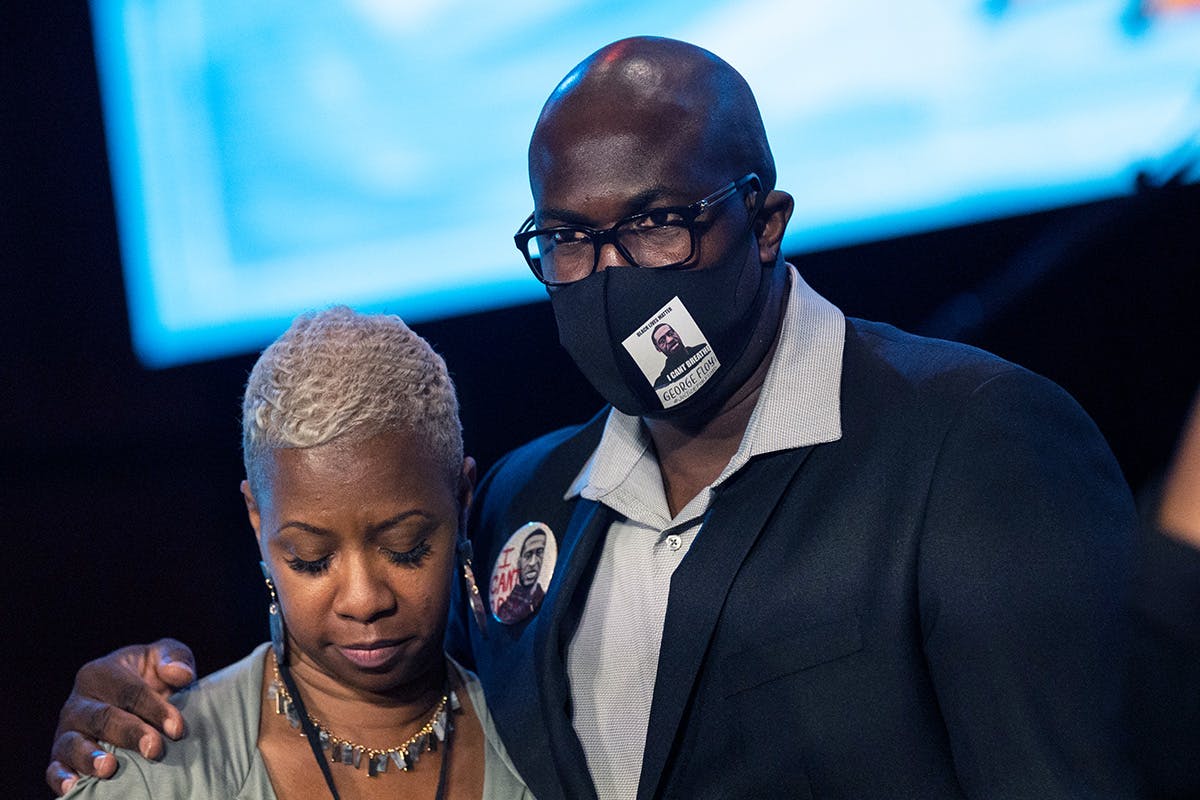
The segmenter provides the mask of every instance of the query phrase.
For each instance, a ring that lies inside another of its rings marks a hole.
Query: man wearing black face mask
[[[548,522],[564,556],[541,611],[524,628],[470,633],[472,657],[498,700],[502,732],[542,722],[548,733],[512,754],[537,796],[599,797],[1122,797],[1131,790],[1117,751],[1117,617],[1134,522],[1130,497],[1111,455],[1091,422],[1058,387],[971,347],[915,338],[883,325],[848,319],[810,289],[779,253],[792,197],[774,188],[775,170],[754,99],[740,75],[711,54],[678,42],[635,38],[601,49],[559,84],[538,119],[528,155],[535,210],[516,238],[534,273],[547,285],[563,346],[613,408],[580,429],[556,433],[508,456],[481,485],[476,550],[485,557],[527,518]],[[639,362],[640,339],[685,315],[712,349],[712,361],[682,395],[667,395]],[[513,658],[526,659],[540,679],[511,686]],[[534,766],[535,753],[552,752],[555,770]],[[540,709],[512,699],[536,692]]]
[[[481,485],[475,544],[485,558],[528,518],[547,522],[559,537],[562,561],[539,615],[521,628],[471,632],[470,647],[504,732],[542,723],[547,733],[511,750],[538,797],[922,797],[1123,797],[1132,790],[1117,748],[1118,611],[1134,525],[1130,495],[1104,441],[1075,403],[1050,382],[972,348],[909,336],[887,326],[848,319],[809,288],[779,252],[793,199],[775,188],[775,169],[754,99],[740,75],[713,55],[680,42],[635,38],[603,48],[564,79],[543,108],[528,152],[535,211],[515,238],[535,274],[547,285],[563,346],[613,408],[579,429],[556,433],[512,453]],[[643,338],[685,317],[712,349],[680,392],[669,393],[642,366]],[[513,663],[528,663],[530,679],[513,686]],[[514,698],[536,693],[539,709]]]
[[[563,345],[611,407],[581,427],[553,433],[509,454],[481,481],[474,515],[476,567],[490,565],[532,520],[556,536],[558,560],[539,610],[509,625],[493,617],[478,631],[461,596],[451,623],[451,649],[474,664],[516,767],[538,798],[763,797],[1125,797],[1131,786],[1116,746],[1118,615],[1133,529],[1132,502],[1114,460],[1093,424],[1064,392],[1042,378],[973,348],[914,337],[884,325],[850,319],[808,287],[779,251],[793,199],[775,188],[775,169],[755,100],[741,76],[711,53],[681,42],[639,37],[605,47],[574,69],[549,97],[528,151],[535,210],[515,238],[535,274],[548,288]],[[653,331],[684,319],[710,349],[676,382],[657,388]]]

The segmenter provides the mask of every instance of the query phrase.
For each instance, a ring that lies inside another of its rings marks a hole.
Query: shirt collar
[[[841,311],[807,285],[793,266],[789,264],[790,290],[777,345],[761,391],[738,450],[712,486],[721,483],[757,455],[840,440],[840,380],[846,325]],[[635,518],[623,506],[648,492],[662,494],[661,479],[648,436],[639,419],[612,408],[599,444],[566,492],[565,499],[581,496],[610,504],[620,512]],[[641,491],[631,494],[622,492],[624,502],[610,503],[613,494],[634,477]],[[655,480],[644,481],[652,468]]]

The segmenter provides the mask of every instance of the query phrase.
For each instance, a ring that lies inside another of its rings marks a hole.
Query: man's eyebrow
[[[671,194],[665,186],[655,186],[646,189],[628,198],[625,202],[623,217],[644,212]],[[588,227],[593,227],[595,221],[573,210],[550,207],[535,210],[535,223],[541,225],[547,220],[553,220],[560,223]]]

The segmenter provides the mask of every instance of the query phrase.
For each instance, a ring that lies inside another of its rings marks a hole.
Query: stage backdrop
[[[539,108],[559,77],[594,48],[621,37],[651,32],[710,47],[744,73],[758,97],[778,162],[779,182],[797,198],[787,252],[805,252],[1129,193],[1139,172],[1155,183],[1177,172],[1200,121],[1200,3],[1185,0],[851,1],[833,3],[732,0],[471,3],[459,1],[322,0],[304,4],[231,0],[93,0],[92,7],[134,345],[144,364],[158,366],[252,350],[270,340],[297,311],[335,301],[396,312],[415,323],[544,297],[510,238],[529,211],[525,148]]]

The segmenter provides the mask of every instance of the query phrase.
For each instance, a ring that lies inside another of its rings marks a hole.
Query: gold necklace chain
[[[339,763],[359,768],[365,756],[369,776],[373,777],[382,772],[386,772],[389,760],[402,771],[409,771],[424,752],[436,752],[439,741],[443,742],[453,725],[447,710],[456,711],[461,707],[454,690],[447,690],[436,705],[431,716],[417,732],[400,744],[384,749],[372,748],[335,735],[319,720],[310,713],[305,714],[317,731],[321,745],[333,763]],[[276,715],[285,715],[293,728],[300,728],[299,712],[280,675],[277,663],[271,658],[274,673],[272,682],[268,690],[268,698],[273,700]]]

